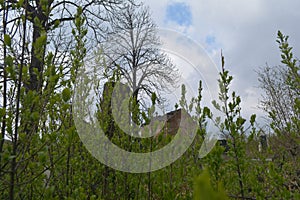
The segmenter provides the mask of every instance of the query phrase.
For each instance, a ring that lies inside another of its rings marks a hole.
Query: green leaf
[[[60,21],[59,20],[55,20],[54,27],[55,28],[56,28],[60,25]]]
[[[71,92],[69,88],[65,88],[62,92],[62,98],[64,102],[67,102],[71,97]]]
[[[207,170],[204,170],[200,176],[195,180],[194,191],[194,200],[216,200],[223,199],[221,200],[228,199],[222,187],[219,188],[219,191],[215,191],[213,188],[211,184],[209,173]]]
[[[31,118],[33,121],[37,121],[38,120],[40,116],[38,112],[35,112],[31,113]]]
[[[236,124],[238,127],[243,126],[246,121],[244,118],[240,117],[238,117],[236,123]]]
[[[6,65],[11,67],[12,65],[13,67],[13,59],[10,55],[5,58],[5,63]]]
[[[209,108],[208,107],[204,107],[203,110],[203,115],[209,117],[207,118],[212,118],[212,114]]]
[[[0,108],[0,118],[2,118],[5,114],[5,109],[4,108]]]
[[[46,44],[47,40],[47,36],[48,35],[45,34],[41,35],[38,39],[37,37],[36,44],[34,45],[41,46],[42,46]]]
[[[256,119],[256,115],[254,114],[252,116],[251,114],[250,122],[252,126],[254,124]]]
[[[24,0],[19,0],[17,3],[17,8],[21,8],[24,2]]]
[[[213,99],[212,103],[214,107],[218,110],[220,110],[220,105],[214,100]]]
[[[15,80],[16,78],[16,72],[13,66],[7,66],[6,68],[7,72],[9,75],[11,79]]]
[[[11,46],[11,37],[9,35],[5,34],[4,37],[4,41],[5,45],[10,46]]]

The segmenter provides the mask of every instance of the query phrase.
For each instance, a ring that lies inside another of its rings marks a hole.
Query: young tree
[[[300,71],[299,60],[295,59],[291,47],[288,42],[289,37],[284,35],[278,30],[277,39],[281,53],[281,63],[284,65],[276,68],[267,68],[263,71],[259,73],[259,79],[262,88],[265,92],[266,96],[262,103],[263,108],[269,115],[271,121],[270,126],[273,135],[270,138],[270,147],[272,151],[274,163],[274,167],[276,170],[272,169],[274,182],[274,187],[276,191],[276,195],[285,198],[297,198],[295,196],[300,189],[299,184],[299,173],[300,135],[300,102]],[[279,187],[278,183],[285,186],[283,187]]]
[[[0,61],[1,65],[0,69],[2,98],[1,107],[0,170],[0,189],[1,197],[9,199],[30,199],[41,198],[42,194],[44,172],[48,170],[49,164],[45,156],[51,142],[58,142],[57,132],[64,130],[72,130],[73,125],[65,126],[72,119],[66,113],[71,114],[67,104],[73,84],[73,80],[76,74],[76,68],[73,64],[71,49],[77,47],[73,41],[81,40],[78,35],[72,33],[73,22],[77,20],[76,10],[81,7],[81,15],[86,19],[85,23],[91,32],[90,37],[99,40],[99,32],[103,33],[100,25],[104,20],[102,12],[111,10],[121,2],[117,0],[109,1],[43,1],[25,1],[6,0],[1,2],[0,14],[2,19],[1,34],[2,47],[0,53],[1,57]],[[55,154],[60,154],[59,159],[63,158],[66,153],[57,149],[50,154],[48,158],[53,158]],[[52,160],[50,164],[55,165],[58,160]],[[96,33],[96,37],[91,36]]]
[[[233,77],[229,75],[229,71],[225,69],[225,62],[222,54],[222,69],[220,73],[220,78],[218,79],[219,85],[219,104],[215,99],[212,103],[216,109],[222,113],[225,117],[218,117],[214,118],[212,113],[209,113],[208,116],[212,120],[219,130],[223,137],[225,137],[227,141],[229,149],[227,153],[228,157],[227,161],[224,161],[224,164],[220,160],[220,152],[218,148],[215,152],[217,156],[216,158],[208,159],[213,162],[210,167],[214,170],[213,176],[219,176],[220,172],[221,164],[225,165],[223,168],[223,171],[225,168],[225,173],[221,180],[223,179],[230,193],[229,193],[233,198],[248,199],[248,195],[249,191],[247,189],[249,185],[247,182],[247,170],[248,162],[246,154],[246,132],[245,125],[246,119],[242,117],[241,112],[241,99],[234,90],[230,95],[230,85],[233,79]],[[254,126],[255,119],[256,115],[252,115],[250,121],[251,126]],[[214,178],[219,182],[219,177]],[[224,177],[229,176],[226,178]]]

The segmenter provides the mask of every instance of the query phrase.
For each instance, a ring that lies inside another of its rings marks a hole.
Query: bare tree
[[[152,93],[156,93],[160,100],[162,92],[167,90],[176,85],[176,81],[178,80],[178,72],[166,54],[161,51],[161,44],[158,36],[157,35],[157,27],[154,23],[149,12],[149,9],[143,5],[136,5],[133,3],[129,3],[125,5],[125,9],[119,10],[109,15],[109,30],[104,47],[103,47],[105,56],[108,63],[107,67],[107,71],[112,73],[115,70],[119,70],[123,79],[127,82],[134,92],[133,93],[133,98],[135,102],[142,103],[139,97],[143,96],[144,99],[146,96],[151,97]]]
[[[47,52],[52,52],[54,55],[53,62],[59,65],[66,62],[66,54],[73,47],[72,43],[74,40],[71,33],[72,29],[72,24],[75,19],[76,10],[80,7],[82,8],[82,15],[87,19],[86,21],[90,34],[91,44],[95,44],[95,41],[99,42],[104,33],[101,24],[106,21],[104,11],[111,12],[112,6],[120,4],[123,0],[89,0],[81,1],[77,0],[69,1],[58,1],[52,0],[48,1],[32,0],[19,1],[15,0],[5,0],[5,6],[0,9],[1,12],[7,10],[5,15],[6,25],[11,30],[6,30],[14,41],[16,57],[21,54],[22,43],[17,41],[21,39],[21,37],[24,30],[20,26],[20,22],[25,16],[28,21],[27,26],[27,36],[26,40],[27,44],[25,54],[26,61],[29,63],[29,73],[30,77],[26,86],[28,90],[42,90],[43,82],[41,75],[45,69],[44,64],[44,59]]]
[[[295,117],[295,111],[293,105],[295,99],[297,95],[293,89],[288,85],[286,84],[288,77],[288,69],[282,66],[271,67],[267,66],[267,67],[261,69],[258,73],[258,79],[260,83],[260,88],[262,88],[264,92],[261,102],[261,106],[263,110],[267,112],[272,119],[274,123],[272,124],[279,130],[284,131],[284,128],[288,126],[288,123],[292,123],[292,117]]]

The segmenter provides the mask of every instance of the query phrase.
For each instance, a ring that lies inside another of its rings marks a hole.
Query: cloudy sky
[[[294,48],[294,54],[300,56],[300,14],[299,10],[300,6],[300,1],[296,0],[287,0],[283,1],[275,0],[251,0],[246,1],[234,0],[221,1],[217,0],[150,0],[144,2],[151,10],[153,19],[161,29],[168,29],[162,35],[162,41],[168,45],[167,50],[174,51],[171,56],[174,61],[183,68],[180,69],[181,73],[186,75],[184,78],[184,82],[189,84],[192,88],[196,88],[199,79],[203,79],[206,83],[204,94],[211,93],[211,97],[216,97],[217,77],[212,76],[220,69],[220,56],[221,48],[225,57],[226,67],[234,77],[234,81],[232,87],[242,97],[244,113],[247,116],[254,112],[262,115],[260,110],[256,108],[261,94],[260,90],[257,88],[258,84],[256,70],[267,65],[271,66],[280,65],[280,55],[276,41],[277,30],[281,30],[285,34],[290,35],[290,43]],[[204,59],[200,59],[207,54],[207,59],[211,58],[212,63]],[[180,35],[177,39],[172,36],[177,34]],[[176,33],[168,35],[168,31]]]

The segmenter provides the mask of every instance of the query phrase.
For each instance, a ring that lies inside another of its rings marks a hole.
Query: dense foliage
[[[259,72],[259,80],[266,95],[261,105],[268,115],[270,120],[269,129],[260,129],[254,113],[248,120],[241,116],[241,99],[237,92],[229,90],[233,78],[225,67],[224,57],[222,55],[222,66],[219,78],[219,99],[212,102],[216,110],[220,111],[222,116],[217,116],[206,107],[202,107],[202,85],[200,81],[198,94],[188,103],[185,97],[187,90],[182,85],[182,98],[174,107],[186,109],[199,126],[194,142],[182,157],[167,167],[157,171],[141,174],[134,174],[117,171],[104,165],[94,158],[83,145],[77,133],[73,119],[72,100],[76,76],[89,52],[93,50],[90,45],[94,42],[102,43],[100,35],[105,35],[105,23],[124,6],[129,6],[121,1],[30,1],[26,0],[14,1],[0,1],[2,22],[1,29],[0,75],[1,79],[0,138],[0,199],[188,199],[300,199],[300,61],[293,57],[292,48],[288,43],[288,37],[279,32],[277,40],[281,54],[283,66],[276,68],[267,68]],[[97,116],[101,126],[111,141],[124,149],[134,152],[149,152],[160,148],[169,143],[173,136],[162,131],[158,136],[146,139],[134,138],[124,133],[113,121],[110,110],[111,95],[100,96]],[[144,106],[136,94],[131,112],[135,122],[141,124],[148,124],[155,111],[153,107],[160,98],[156,96],[155,79],[148,77],[143,89],[151,100],[151,106]],[[206,157],[199,159],[198,154],[206,133],[207,120],[213,121],[228,144],[223,146],[218,143]],[[126,67],[119,65],[126,60],[124,56],[121,62],[106,68],[103,78],[106,82],[112,84],[120,80]],[[147,13],[142,5],[132,2],[130,9],[142,9],[142,13]],[[168,70],[172,69],[168,59],[159,56],[160,61],[169,66]],[[170,77],[163,73],[160,67],[157,72],[169,82]],[[114,18],[114,27],[121,28],[127,25],[119,26]],[[113,88],[108,85],[106,90],[110,95]],[[96,52],[102,63],[101,51]],[[276,80],[272,79],[273,72],[278,76]],[[104,11],[109,17],[101,16]],[[262,143],[264,137],[268,143]],[[114,37],[121,37],[116,32]],[[155,76],[156,71],[150,73]]]

